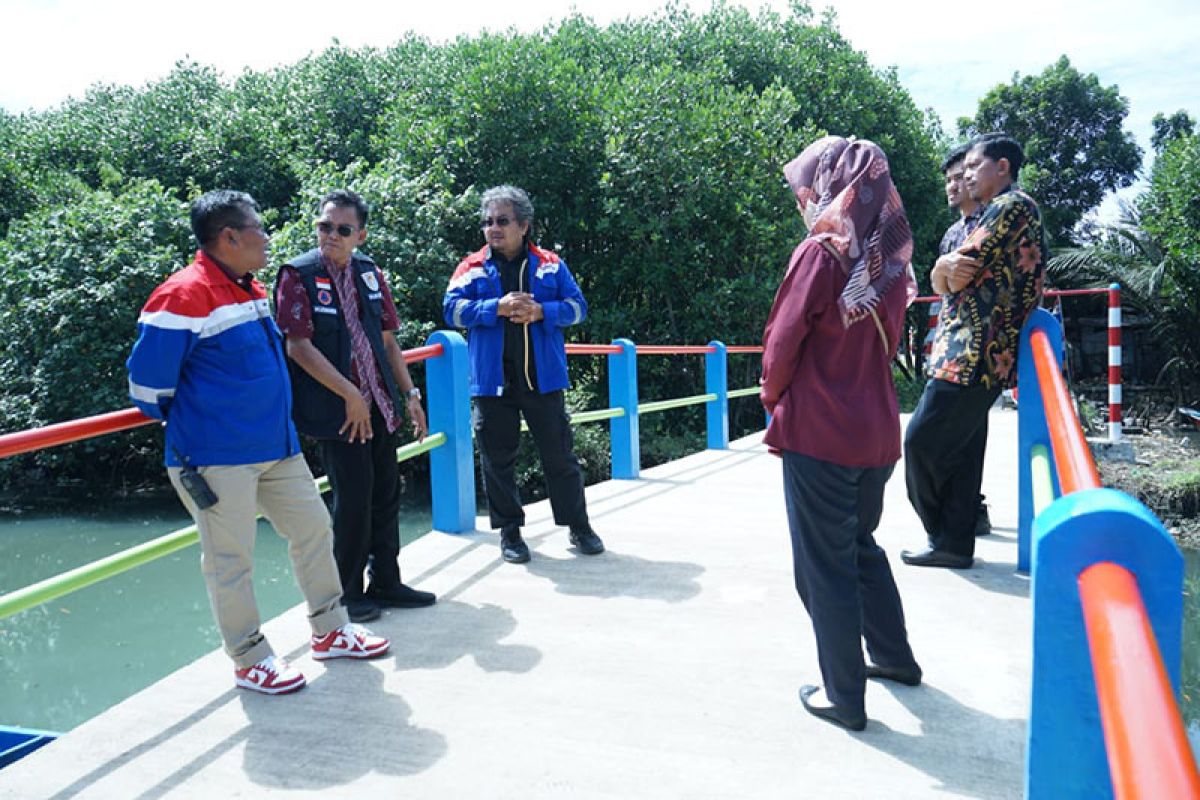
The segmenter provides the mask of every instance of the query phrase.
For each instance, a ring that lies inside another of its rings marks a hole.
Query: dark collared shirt
[[[939,249],[939,256],[944,255],[958,249],[977,226],[983,214],[984,206],[978,205],[971,213],[963,216],[947,229],[941,241]]]

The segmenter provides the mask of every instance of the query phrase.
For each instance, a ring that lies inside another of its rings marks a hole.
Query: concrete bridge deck
[[[371,627],[393,639],[393,654],[372,663],[314,662],[308,652],[306,622],[299,606],[266,625],[278,652],[295,661],[311,682],[299,695],[271,698],[233,689],[230,662],[214,652],[106,712],[0,774],[0,797],[186,798],[190,797],[621,798],[1003,798],[1020,797],[1030,666],[1028,581],[1016,573],[1016,412],[994,410],[985,487],[997,532],[979,542],[977,567],[967,572],[910,568],[900,563],[898,550],[923,543],[919,525],[905,498],[901,468],[891,479],[878,538],[892,559],[925,683],[917,688],[870,683],[867,694],[868,728],[853,735],[806,715],[796,698],[799,684],[820,681],[811,628],[793,588],[779,464],[754,437],[645,471],[641,480],[599,484],[588,489],[592,518],[610,551],[594,559],[574,555],[543,502],[529,508],[532,563],[518,567],[500,562],[494,534],[427,535],[401,554],[407,581],[440,595],[435,608],[389,612]]]

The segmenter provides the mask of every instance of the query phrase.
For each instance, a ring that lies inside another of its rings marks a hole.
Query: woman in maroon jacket
[[[883,150],[869,141],[827,136],[813,143],[783,169],[810,234],[794,251],[765,329],[761,401],[772,417],[764,439],[772,451],[782,455],[786,501],[793,549],[795,586],[812,620],[824,686],[802,686],[799,697],[809,712],[854,731],[866,726],[864,699],[866,677],[877,677],[917,686],[922,674],[908,643],[901,602],[886,555],[872,537],[881,517],[884,488],[901,453],[897,402],[890,367],[901,334],[904,312],[917,290],[910,263],[912,252],[911,232]],[[873,665],[864,664],[861,641],[865,640]]]

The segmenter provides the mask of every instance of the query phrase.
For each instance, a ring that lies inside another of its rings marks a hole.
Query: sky
[[[45,110],[99,82],[140,86],[168,73],[176,61],[189,59],[216,67],[228,77],[290,63],[332,45],[386,47],[410,30],[437,42],[487,31],[534,31],[575,11],[600,23],[656,12],[662,0],[443,0],[414,3],[407,0],[355,0],[343,4],[308,0],[211,0],[185,5],[167,0],[0,0],[0,15],[6,35],[0,50],[0,107],[11,113]],[[1195,0],[1043,0],[1034,4],[986,4],[931,0],[886,3],[881,0],[811,0],[817,14],[832,5],[841,31],[878,68],[893,67],[919,107],[933,109],[951,134],[958,117],[973,115],[979,98],[997,84],[1039,72],[1065,54],[1080,72],[1095,73],[1103,85],[1117,84],[1131,105],[1126,127],[1148,152],[1153,114],[1183,109],[1200,119],[1200,3]],[[727,0],[728,4],[790,13],[788,0]],[[704,11],[712,0],[684,0],[678,4]]]

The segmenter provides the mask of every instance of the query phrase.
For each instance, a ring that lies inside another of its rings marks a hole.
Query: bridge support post
[[[445,433],[447,439],[445,444],[430,451],[432,510],[433,529],[450,533],[463,533],[475,530],[475,491],[473,446],[470,413],[469,369],[466,341],[455,331],[436,331],[427,340],[428,345],[442,344],[443,354],[426,362],[429,431]]]
[[[1038,516],[1033,526],[1032,606],[1033,610],[1033,675],[1027,744],[1025,797],[1031,800],[1113,797],[1112,785],[1078,583],[1079,574],[1094,563],[1111,562],[1128,569],[1135,577],[1174,694],[1179,692],[1181,663],[1183,559],[1169,534],[1149,510],[1125,493],[1103,488],[1080,491],[1059,498]],[[1029,383],[1021,383],[1021,402],[1024,406]]]
[[[625,414],[610,420],[612,479],[637,479],[640,475],[640,433],[638,409],[637,360],[635,343],[623,338],[614,340],[613,344],[621,348],[621,353],[608,355],[609,391],[609,407],[623,409]]]
[[[727,348],[721,341],[709,341],[709,346],[714,348],[714,352],[705,353],[705,366],[706,394],[717,394],[717,399],[706,402],[707,444],[708,449],[728,449],[729,439],[729,414],[727,374]]]
[[[1039,308],[1034,310],[1023,327],[1020,338],[1018,360],[1018,384],[1020,392],[1018,427],[1019,435],[1018,478],[1019,482],[1018,531],[1018,572],[1029,573],[1031,566],[1031,546],[1033,523],[1035,517],[1031,461],[1034,447],[1040,445],[1052,452],[1046,416],[1030,343],[1030,336],[1034,330],[1044,330],[1061,365],[1063,348],[1063,340],[1061,326],[1053,315]],[[1056,497],[1060,491],[1056,467],[1050,458],[1050,466]]]

